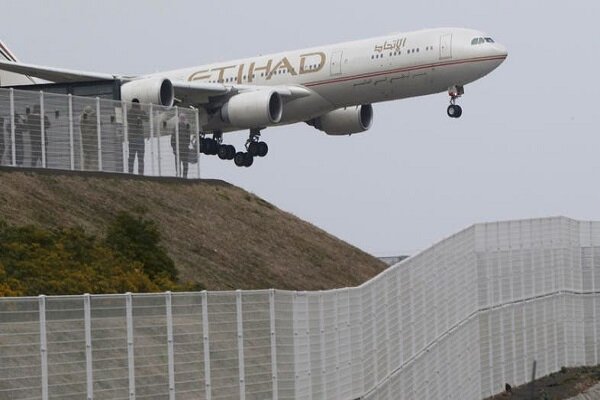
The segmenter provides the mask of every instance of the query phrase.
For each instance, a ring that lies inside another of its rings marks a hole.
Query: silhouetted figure
[[[510,384],[506,383],[505,386],[505,391],[510,394],[512,394],[512,388]]]
[[[40,105],[34,105],[32,113],[28,114],[26,124],[30,134],[31,150],[31,166],[36,168],[38,160],[43,167],[42,150],[42,134]],[[47,159],[47,153],[48,141],[47,130],[50,126],[50,122],[47,116],[44,116],[44,149]]]
[[[84,170],[98,170],[98,157],[97,142],[98,144],[97,116],[96,111],[90,106],[86,106],[80,116],[80,129],[84,160]]]
[[[185,115],[179,115],[179,166],[177,163],[177,143],[175,129],[171,136],[171,145],[175,159],[177,175],[187,178],[189,159],[189,148],[191,136],[191,129],[190,125],[187,121]]]
[[[15,125],[15,136],[14,140],[15,150],[15,162],[16,166],[23,166],[24,153],[23,142],[23,136],[27,129],[26,128],[25,118],[20,114],[15,113],[14,117]]]
[[[143,176],[144,170],[144,156],[145,148],[144,133],[143,129],[145,121],[148,121],[148,116],[146,112],[142,110],[139,102],[133,102],[131,107],[128,111],[127,115],[128,133],[129,148],[128,169],[128,173],[134,173],[133,168],[136,154],[138,158],[138,174]]]

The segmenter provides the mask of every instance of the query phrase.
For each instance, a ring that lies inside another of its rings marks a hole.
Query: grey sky
[[[395,2],[374,0],[367,2],[329,1],[115,1],[28,1],[2,1],[0,36],[23,62],[103,72],[145,73],[279,51],[431,27],[456,26],[483,30],[508,47],[509,59],[491,75],[466,87],[466,95],[460,102],[465,111],[462,120],[450,120],[445,114],[447,94],[375,104],[375,124],[369,132],[349,137],[330,137],[304,124],[265,130],[263,137],[270,145],[270,154],[245,170],[214,158],[202,158],[203,176],[227,180],[252,192],[375,255],[391,255],[418,250],[473,223],[492,220],[563,215],[581,219],[600,219],[600,131],[595,120],[600,86],[597,73],[600,1],[494,0]],[[247,133],[227,135],[225,140],[241,148]]]

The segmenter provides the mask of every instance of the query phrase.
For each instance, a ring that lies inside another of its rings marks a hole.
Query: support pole
[[[48,400],[49,396],[48,391],[48,371],[47,348],[46,318],[46,296],[42,295],[38,296],[39,302],[39,313],[40,335],[40,347],[41,369],[42,400]]]
[[[200,155],[200,125],[199,110],[197,109],[195,110],[196,128],[196,142],[197,164],[197,171],[198,179],[201,179]]]
[[[207,292],[203,290],[202,295],[202,308],[203,330],[203,346],[205,375],[205,382],[206,400],[211,400],[211,370],[210,359],[209,330],[208,307],[208,299]]]
[[[172,306],[172,293],[168,290],[165,295],[166,308],[167,330],[168,361],[169,389],[169,400],[175,400],[175,379],[174,356],[173,329]]]
[[[278,392],[277,369],[277,340],[276,335],[275,312],[275,290],[271,289],[269,292],[269,300],[270,322],[270,333],[271,355],[272,388],[273,400],[278,400]]]
[[[46,136],[45,115],[44,92],[40,90],[40,96],[39,100],[40,104],[40,118],[41,140],[41,146],[42,164],[42,168],[46,168],[47,164],[46,143]]]
[[[125,101],[122,101],[123,135],[123,146],[122,150],[123,164],[123,173],[133,173],[133,171],[128,171],[128,148],[129,150],[128,134],[127,108]]]
[[[162,167],[161,148],[161,144],[162,128],[160,123],[158,127],[157,144],[157,148],[158,168],[158,173],[159,177],[162,176]]]
[[[154,125],[153,110],[153,106],[151,103],[149,106],[149,119],[150,141],[150,145],[151,159],[150,157],[151,163],[151,172],[152,176],[155,176],[155,148],[156,144],[154,138]]]
[[[175,110],[175,131],[176,159],[176,176],[180,177],[181,175],[182,177],[180,161],[179,140],[179,109],[176,105]]]
[[[84,294],[84,325],[85,333],[86,355],[86,368],[87,396],[87,400],[93,400],[94,395],[93,388],[93,363],[91,325],[91,299],[89,294]]]
[[[74,148],[74,138],[73,115],[73,104],[72,95],[68,93],[68,112],[69,134],[70,156],[70,169],[73,170],[75,169]]]
[[[11,163],[14,168],[16,165],[16,144],[15,140],[16,138],[15,115],[14,93],[14,89],[10,88],[9,91],[10,111],[11,133],[11,154],[12,158]]]
[[[133,323],[132,306],[132,296],[129,292],[125,294],[126,302],[126,312],[127,334],[128,365],[129,393],[129,400],[135,400],[135,371],[134,348]]]
[[[236,290],[236,303],[237,325],[238,358],[239,372],[239,380],[240,400],[245,400],[245,376],[244,353],[244,344],[243,327],[242,294],[241,290]]]
[[[101,117],[101,110],[100,99],[98,96],[96,99],[97,133],[97,138],[98,160],[98,171],[103,171],[102,148],[102,140]]]

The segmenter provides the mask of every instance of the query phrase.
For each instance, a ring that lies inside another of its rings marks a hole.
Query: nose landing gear
[[[462,115],[462,107],[456,104],[456,100],[461,97],[464,93],[464,86],[454,86],[449,88],[448,92],[450,96],[450,104],[447,109],[447,115],[451,118],[460,118]]]

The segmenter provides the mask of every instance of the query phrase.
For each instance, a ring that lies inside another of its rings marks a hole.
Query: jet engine
[[[259,90],[255,91],[241,93],[234,96],[221,108],[221,119],[226,122],[237,128],[244,129],[260,128],[270,126],[280,122],[283,114],[283,103],[281,97],[277,92],[268,90]]]
[[[307,122],[309,125],[313,126],[317,129],[323,131],[329,135],[348,135],[367,131],[371,127],[373,120],[373,109],[371,105],[365,105],[341,108],[330,112]]]
[[[127,102],[133,102],[146,103],[170,107],[174,104],[174,88],[172,83],[169,79],[163,78],[148,78],[144,79],[134,80],[126,83],[121,86],[121,99]]]

